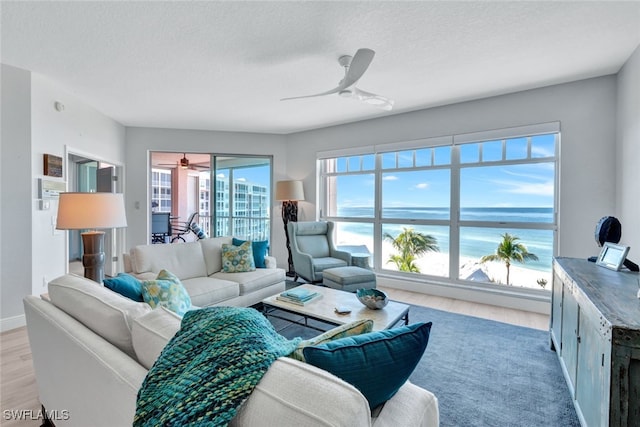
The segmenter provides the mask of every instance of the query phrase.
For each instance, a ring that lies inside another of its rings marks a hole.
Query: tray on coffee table
[[[308,324],[308,319],[313,319],[333,325],[340,325],[363,319],[370,319],[374,321],[373,330],[389,329],[402,320],[406,326],[409,321],[409,305],[390,300],[382,310],[373,310],[366,307],[358,300],[356,294],[319,286],[306,284],[297,287],[320,293],[321,297],[314,299],[303,306],[283,301],[277,299],[278,294],[262,300],[264,315],[280,318],[318,330],[324,330]],[[277,310],[297,314],[304,317],[304,323],[295,321],[277,315]],[[347,307],[352,311],[347,314],[339,314],[334,311],[338,307]]]

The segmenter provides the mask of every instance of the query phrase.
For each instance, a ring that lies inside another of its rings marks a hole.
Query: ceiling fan
[[[368,92],[358,89],[355,85],[365,72],[369,66],[375,54],[373,50],[365,48],[361,48],[356,52],[354,56],[344,55],[339,57],[338,62],[345,70],[345,77],[339,82],[337,87],[328,91],[312,95],[284,98],[280,101],[323,96],[338,93],[341,97],[353,98],[368,104],[373,105],[388,111],[393,108],[394,101],[386,97]]]
[[[208,169],[209,167],[210,166],[206,165],[191,164],[189,160],[186,156],[186,153],[183,153],[183,157],[180,159],[175,163],[162,163],[158,164],[158,166],[181,167],[179,168],[186,169],[191,169],[195,170],[199,168],[202,169]]]

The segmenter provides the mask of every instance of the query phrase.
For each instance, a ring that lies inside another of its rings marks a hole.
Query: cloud
[[[508,188],[506,188],[505,192],[513,194],[533,195],[542,196],[554,196],[554,183],[550,181],[540,183],[522,182],[513,181],[511,182],[499,182],[503,185]]]
[[[392,181],[400,179],[396,176],[392,175],[385,175],[382,179],[385,181]]]
[[[426,189],[430,187],[430,184],[428,183],[419,183],[414,187],[417,189]]]

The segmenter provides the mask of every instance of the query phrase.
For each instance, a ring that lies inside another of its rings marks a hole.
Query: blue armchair
[[[313,283],[322,281],[322,271],[331,268],[351,265],[351,256],[349,252],[337,250],[333,241],[334,222],[318,221],[316,222],[289,222],[287,226],[290,240],[292,258],[295,272],[295,280],[299,277]]]

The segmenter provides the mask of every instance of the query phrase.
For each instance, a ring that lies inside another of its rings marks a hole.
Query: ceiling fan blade
[[[322,93],[311,95],[300,96],[294,97],[290,97],[281,99],[281,101],[297,99],[306,98],[316,97],[328,95],[340,92],[342,90],[346,87],[341,83],[338,87]]]
[[[384,110],[389,111],[393,108],[394,101],[386,97],[368,92],[361,90],[357,88],[352,88],[353,97],[354,97],[365,103],[376,106]]]
[[[369,66],[375,54],[373,50],[365,48],[361,48],[356,53],[352,59],[345,77],[341,83],[341,85],[345,88],[352,86],[360,79]]]

